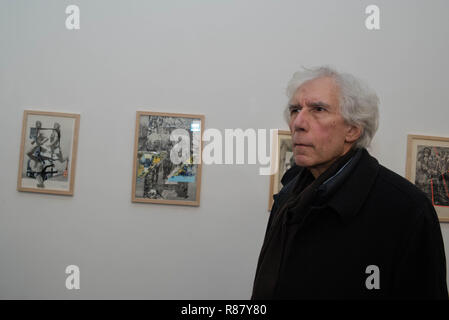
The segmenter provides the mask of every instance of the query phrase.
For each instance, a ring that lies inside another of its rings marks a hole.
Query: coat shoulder
[[[425,193],[407,179],[387,168],[381,165],[379,165],[378,185],[377,192],[382,192],[385,197],[390,199],[400,207],[404,209],[407,209],[417,213],[434,215],[434,211],[432,203]]]

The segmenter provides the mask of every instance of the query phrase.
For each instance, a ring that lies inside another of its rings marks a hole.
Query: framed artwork
[[[132,202],[139,202],[182,205],[200,206],[201,173],[202,134],[204,126],[204,115],[199,115],[151,112],[137,111],[136,120],[133,167],[132,196]]]
[[[449,138],[417,135],[408,135],[406,171],[406,178],[413,183],[427,195],[433,204],[441,222],[449,222]]]
[[[21,143],[17,187],[18,191],[45,193],[52,194],[73,195],[74,189],[75,172],[78,138],[80,115],[75,114],[24,110]]]
[[[278,130],[277,135],[273,137],[273,144],[272,165],[277,165],[278,170],[274,174],[270,176],[270,186],[269,195],[268,210],[270,211],[273,204],[273,195],[278,193],[282,189],[282,185],[281,181],[282,177],[287,170],[294,165],[294,160],[292,148],[291,134],[290,131],[286,131]]]

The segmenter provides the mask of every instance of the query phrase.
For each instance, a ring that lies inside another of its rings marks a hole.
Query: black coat
[[[295,236],[283,256],[275,291],[271,297],[257,288],[266,275],[260,266],[264,259],[272,259],[262,252],[259,258],[252,298],[257,299],[407,299],[447,299],[446,264],[443,242],[438,218],[432,204],[425,194],[407,180],[379,164],[377,160],[364,149],[359,161],[345,181],[324,205],[310,206],[300,225],[295,225]],[[274,198],[274,202],[267,228],[266,241],[273,218],[287,199],[298,177],[300,168],[296,167],[283,176],[284,187]],[[373,288],[374,282],[380,286]],[[379,281],[375,282],[374,275]],[[377,267],[379,271],[372,271]]]

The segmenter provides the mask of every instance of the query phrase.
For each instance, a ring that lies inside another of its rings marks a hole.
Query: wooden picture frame
[[[153,112],[145,111],[136,111],[136,120],[132,180],[132,202],[137,202],[181,205],[200,206],[201,177],[202,136],[204,125],[204,115]],[[180,163],[171,160],[182,158]],[[188,144],[181,148],[183,141]]]
[[[272,207],[273,203],[273,195],[278,193],[282,187],[281,179],[285,172],[294,164],[294,160],[292,148],[292,144],[291,135],[290,131],[278,130],[276,136],[276,130],[273,134],[273,151],[271,164],[277,166],[274,174],[270,176],[270,184],[268,204],[268,211],[270,211]]]
[[[17,185],[17,191],[42,193],[64,195],[74,195],[75,172],[77,153],[80,118],[79,114],[29,110],[25,110],[23,116],[21,140]]]
[[[408,134],[407,139],[407,150],[406,173],[406,178],[413,183],[427,195],[432,202],[439,218],[440,222],[449,222],[449,138],[445,137],[441,137],[417,135]]]

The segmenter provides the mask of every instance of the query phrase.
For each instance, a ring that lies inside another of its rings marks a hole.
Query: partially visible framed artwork
[[[132,195],[132,202],[139,202],[182,205],[200,206],[201,173],[202,133],[204,126],[204,115],[200,115],[169,113],[138,111],[136,115],[136,121],[133,168]]]
[[[25,110],[23,115],[22,134],[21,141],[17,188],[20,191],[66,195],[73,195],[74,191],[75,172],[80,116],[79,114]]]
[[[449,138],[417,135],[408,135],[406,171],[406,178],[413,183],[427,195],[433,204],[441,222],[449,222]]]
[[[278,170],[274,174],[270,176],[270,186],[269,195],[268,210],[271,210],[273,203],[273,195],[278,193],[283,187],[281,181],[282,177],[286,171],[294,165],[294,160],[292,148],[292,144],[291,135],[290,131],[277,130],[277,136],[273,136],[273,144],[272,165],[277,165]],[[276,135],[276,131],[274,134]]]

